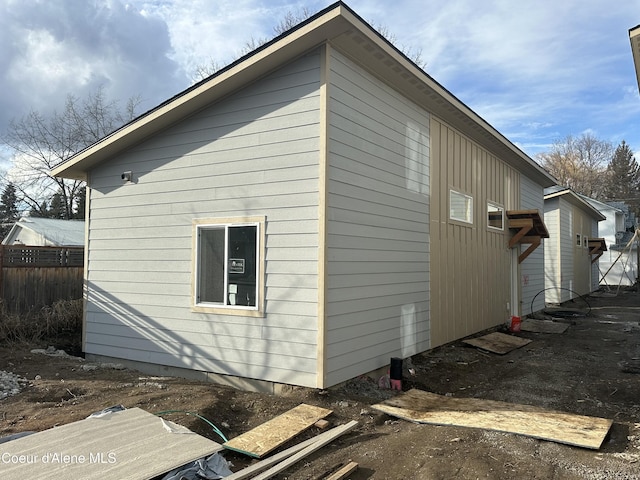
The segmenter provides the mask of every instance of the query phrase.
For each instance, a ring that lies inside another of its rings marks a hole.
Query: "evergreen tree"
[[[632,211],[637,214],[640,213],[640,167],[634,157],[629,145],[623,140],[616,149],[612,158],[607,168],[607,172],[605,184],[605,194],[606,200],[613,201],[622,201],[629,205]]]
[[[81,189],[80,189],[76,197],[75,209],[74,213],[73,218],[83,220],[85,219],[86,194],[86,187]]]
[[[8,183],[3,192],[0,199],[0,239],[5,237],[13,225],[19,218],[19,208],[18,206],[19,202],[16,191],[15,185],[12,183]]]
[[[66,215],[66,211],[65,206],[62,200],[62,195],[58,192],[53,195],[51,199],[50,206],[47,217],[55,219],[63,219],[68,218]]]

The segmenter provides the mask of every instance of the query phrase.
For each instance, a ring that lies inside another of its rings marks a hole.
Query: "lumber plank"
[[[302,459],[318,450],[329,443],[333,441],[340,436],[352,430],[358,425],[358,421],[351,421],[346,424],[334,428],[327,433],[332,432],[332,435],[326,437],[321,440],[315,442],[292,456],[270,468],[270,469],[253,478],[253,480],[267,480],[288,468]]]
[[[534,406],[471,398],[458,398],[442,396],[428,392],[414,389],[371,407],[395,417],[418,423],[470,427],[523,435],[539,439],[591,449],[599,449],[613,423],[612,420],[547,410]]]
[[[521,324],[521,330],[526,331],[538,333],[549,333],[560,334],[565,332],[569,327],[569,325],[565,323],[560,323],[552,321],[533,319],[525,319]]]
[[[317,421],[331,414],[331,410],[305,404],[301,404],[296,407],[270,420],[247,432],[224,443],[222,447],[248,455],[255,458],[260,458],[282,445],[300,433],[314,425]]]
[[[526,345],[531,342],[531,340],[518,337],[497,332],[493,332],[483,336],[465,340],[462,342],[494,353],[503,355],[511,351]]]
[[[335,433],[334,429],[340,427],[333,427],[335,428],[326,431],[314,437],[293,446],[276,454],[266,458],[256,463],[236,472],[229,476],[225,477],[225,480],[243,480],[251,477],[282,461],[316,442],[321,441],[328,437],[332,437]]]
[[[355,471],[358,467],[358,463],[351,461],[346,465],[329,476],[324,480],[341,480]]]

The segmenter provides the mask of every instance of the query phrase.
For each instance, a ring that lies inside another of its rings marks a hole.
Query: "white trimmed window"
[[[473,197],[454,190],[450,190],[449,205],[449,219],[471,224],[473,223]]]
[[[487,207],[487,223],[488,227],[493,229],[500,230],[504,230],[504,208],[494,203],[488,202]]]
[[[581,245],[582,247],[582,237],[580,233],[576,234],[576,246],[580,247]]]
[[[213,311],[223,309],[241,314],[248,311],[260,311],[263,288],[261,277],[262,242],[261,237],[264,223],[258,220],[254,221],[226,220],[194,220],[194,290],[193,306],[196,311]]]

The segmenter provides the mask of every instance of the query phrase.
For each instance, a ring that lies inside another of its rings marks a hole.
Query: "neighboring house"
[[[88,247],[84,349],[89,357],[126,361],[144,370],[186,375],[193,371],[246,388],[260,387],[262,381],[325,388],[388,365],[391,357],[407,357],[505,322],[510,315],[524,314],[523,304],[544,289],[543,248],[536,248],[548,234],[542,221],[543,189],[556,181],[514,145],[397,50],[344,4],[338,2],[267,44],[131,122],[54,169],[53,175],[88,181]],[[544,308],[544,294],[537,303]]]
[[[605,240],[598,235],[598,222],[603,221],[607,218],[582,197],[568,188],[555,186],[545,189],[544,204],[544,216],[550,237],[544,245],[546,301],[550,303],[561,303],[589,293],[598,289],[598,258],[606,249]]]
[[[85,242],[85,222],[78,220],[67,220],[33,217],[22,217],[15,223],[2,242],[3,245],[49,246],[84,246]]]
[[[599,284],[603,286],[634,285],[638,276],[638,251],[637,241],[630,242],[634,236],[633,226],[634,218],[627,205],[622,202],[609,202],[605,203],[586,197],[582,198],[587,201],[607,219],[599,223],[599,234],[606,242],[608,249],[599,259]]]

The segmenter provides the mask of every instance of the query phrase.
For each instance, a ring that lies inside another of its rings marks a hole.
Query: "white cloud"
[[[640,105],[627,30],[640,22],[640,0],[630,0],[613,4],[608,0],[523,0],[516,2],[509,0],[399,0],[392,4],[385,0],[350,0],[347,4],[368,22],[388,29],[399,47],[421,50],[427,73],[530,154],[559,138],[593,128],[606,138],[625,138],[630,145],[640,145]],[[142,108],[151,108],[187,87],[195,67],[214,61],[221,66],[237,58],[248,40],[273,37],[273,28],[287,12],[308,8],[312,13],[327,7],[332,1],[274,0],[105,0],[95,2],[0,0],[0,131],[10,118],[27,113],[29,108],[42,109],[59,106],[69,92],[81,97],[98,85],[104,85],[107,95],[122,101],[141,92],[146,102]]]
[[[8,108],[0,110],[0,126],[4,127],[10,118],[22,116],[31,109],[46,111],[60,107],[69,93],[82,97],[102,84],[108,96],[122,101],[138,94],[157,103],[160,97],[168,97],[185,87],[186,78],[179,65],[170,59],[171,47],[167,26],[163,21],[154,17],[146,17],[117,0],[102,2],[40,2],[33,0],[14,1],[2,0],[0,6],[1,53],[0,58],[0,89],[3,103],[8,102]]]

